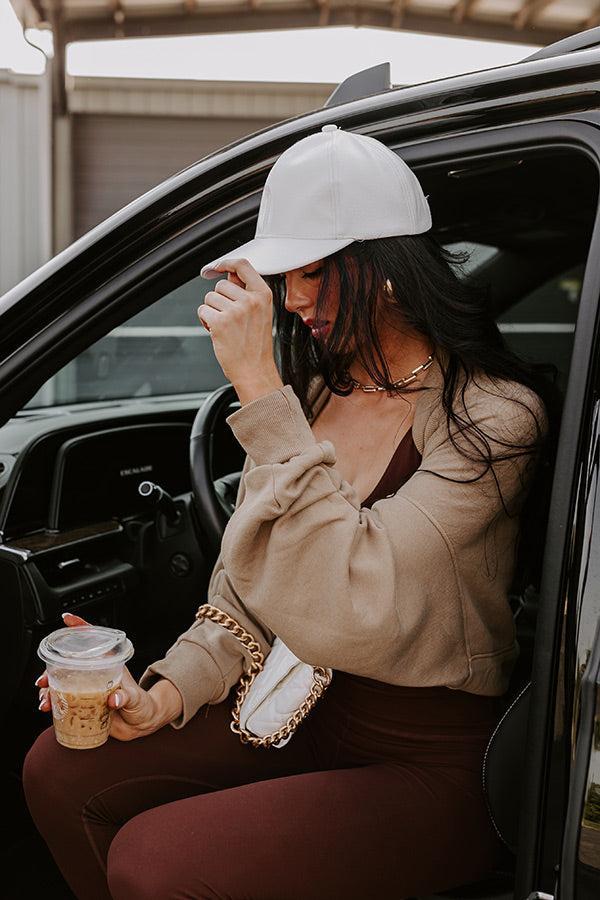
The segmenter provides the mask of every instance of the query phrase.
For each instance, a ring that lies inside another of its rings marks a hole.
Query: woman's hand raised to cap
[[[226,259],[214,268],[228,273],[227,277],[217,282],[214,289],[206,293],[203,304],[197,310],[199,319],[210,333],[215,354],[225,375],[235,388],[242,402],[246,402],[239,390],[246,391],[248,400],[283,386],[274,358],[273,347],[273,295],[268,285],[247,259]]]
[[[125,665],[123,672],[120,688],[109,695],[108,704],[113,711],[111,717],[110,736],[119,740],[128,741],[151,734],[178,717],[183,707],[182,697],[176,687],[166,679],[162,679],[156,683],[147,691],[139,686]],[[34,683],[39,689],[40,704],[39,709],[46,712],[51,711],[47,670]],[[63,619],[68,628],[92,624],[77,615],[65,613]]]

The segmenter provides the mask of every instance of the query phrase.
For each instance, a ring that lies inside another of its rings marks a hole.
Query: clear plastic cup
[[[88,749],[100,746],[108,740],[112,710],[108,705],[108,697],[120,687],[124,664],[134,655],[133,645],[122,630],[92,625],[60,628],[44,638],[38,648],[38,654],[46,666],[56,739],[63,746],[75,749]]]

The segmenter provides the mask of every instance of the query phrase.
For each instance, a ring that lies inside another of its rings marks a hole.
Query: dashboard
[[[107,520],[142,514],[150,508],[136,490],[142,480],[153,480],[173,496],[191,491],[189,464],[189,441],[192,424],[203,398],[190,400],[174,401],[159,400],[116,402],[111,407],[104,404],[80,410],[46,410],[10,420],[0,431],[0,534],[5,542],[43,531],[56,534]],[[214,478],[218,477],[239,466],[239,446],[226,427],[215,439],[213,450]]]
[[[181,494],[191,489],[189,471],[184,464],[188,450],[190,426],[184,422],[129,425],[99,430],[70,437],[62,435],[60,443],[51,450],[46,442],[25,457],[15,476],[16,482],[6,520],[5,531],[7,538],[27,534],[35,527],[41,527],[55,533],[107,520],[142,514],[147,510],[147,502],[138,494],[138,485],[145,479],[157,482],[171,494]],[[52,459],[42,461],[46,452],[52,452]]]
[[[164,622],[165,605],[174,609],[179,596],[181,615],[172,620],[173,632],[187,619],[210,575],[211,559],[204,553],[201,529],[193,499],[190,465],[190,436],[193,423],[204,398],[148,398],[35,411],[13,418],[0,429],[0,580],[6,588],[18,569],[18,594],[25,621],[31,625],[60,621],[60,612],[98,603],[113,610],[109,621],[118,621],[115,604],[138,594],[146,619]],[[214,435],[211,454],[213,479],[218,479],[242,468],[244,453],[225,423]],[[142,481],[152,481],[170,495],[183,515],[173,527],[137,489]]]

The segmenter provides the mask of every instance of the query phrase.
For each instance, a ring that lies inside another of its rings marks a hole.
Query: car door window
[[[198,276],[173,290],[92,345],[46,382],[27,404],[26,408],[130,398],[175,395],[211,391],[227,382],[214,353],[210,336],[198,319],[197,311],[207,292],[213,289],[215,282]]]
[[[552,361],[558,368],[557,387],[565,394],[571,360],[576,321],[585,265],[581,262],[544,282],[523,297],[497,318],[497,323],[507,343],[518,356],[530,362],[543,362]]]
[[[585,267],[585,262],[581,261],[548,279],[542,278],[540,284],[520,297],[496,318],[497,325],[507,344],[520,358],[532,362],[553,362],[558,368],[557,386],[563,395],[566,388],[571,359],[578,308]],[[468,255],[466,262],[457,268],[458,277],[478,276],[488,263],[501,259],[502,249],[476,242],[463,241],[444,244],[450,251],[465,251]]]
[[[465,252],[469,255],[464,264],[460,267],[458,272],[459,276],[466,276],[474,273],[487,262],[495,257],[499,252],[498,248],[490,245],[469,241],[459,241],[445,244],[443,245],[452,252]]]
[[[173,290],[92,345],[45,383],[24,408],[31,408],[107,400],[176,395],[211,391],[227,382],[214,353],[210,336],[198,320],[197,311],[207,292],[213,289],[215,282],[198,276]],[[578,305],[584,269],[583,262],[544,282],[521,298],[497,318],[497,323],[508,344],[520,357],[534,361],[553,360],[559,369],[559,387],[565,389],[569,370]],[[461,269],[461,275],[467,277],[501,253],[498,248],[472,242],[446,244],[450,250],[466,250],[470,256]]]

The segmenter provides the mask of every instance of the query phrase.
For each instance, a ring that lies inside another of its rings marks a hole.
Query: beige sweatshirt
[[[436,473],[465,481],[480,474],[485,467],[462,456],[452,444],[441,402],[443,379],[437,353],[423,380],[424,387],[410,398],[416,403],[412,436],[422,457],[419,468],[394,495],[362,508],[357,493],[336,468],[336,447],[328,440],[317,441],[292,387],[287,385],[244,405],[225,419],[246,453],[234,514],[227,524],[206,596],[197,599],[221,607],[257,637],[265,657],[276,634],[301,660],[398,685],[417,686],[441,685],[483,695],[503,695],[519,651],[507,594],[513,577],[519,511],[527,495],[538,456],[530,453],[493,465],[511,519],[503,509],[491,469],[479,480],[464,484],[442,479]],[[183,713],[172,726],[181,729],[205,703],[220,703],[250,663],[249,654],[231,634],[211,620],[195,620],[159,661],[149,665],[138,683],[147,689],[160,677],[170,680],[183,696]],[[465,404],[470,417],[488,436],[492,455],[504,451],[501,440],[534,441],[536,433],[534,420],[520,399],[533,409],[545,435],[549,426],[545,409],[538,395],[514,381],[494,382],[483,374],[465,388]],[[311,422],[330,394],[320,377],[313,382]],[[466,432],[451,426],[457,442],[473,451]],[[399,401],[399,417],[405,416],[405,405]]]

